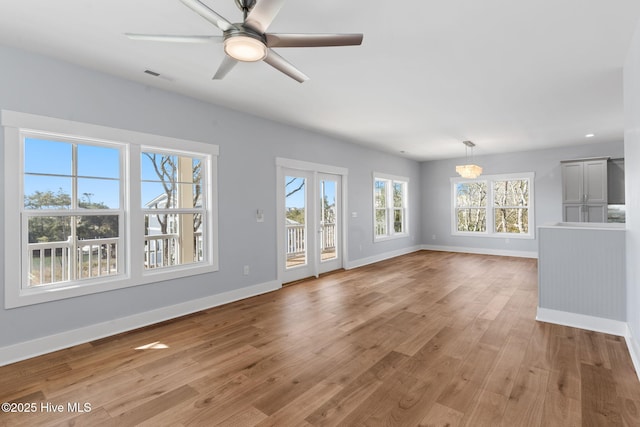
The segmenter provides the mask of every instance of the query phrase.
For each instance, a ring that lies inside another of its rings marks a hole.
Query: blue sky
[[[52,191],[56,193],[61,190],[65,193],[72,194],[72,144],[67,142],[50,141],[31,138],[26,138],[25,143],[24,180],[25,194],[29,195],[36,191]],[[119,153],[117,149],[85,145],[78,145],[78,175],[91,178],[78,178],[78,193],[80,197],[93,202],[102,202],[112,208],[118,208],[119,186],[117,179],[119,175]],[[29,175],[28,172],[43,174],[47,176],[39,176]]]
[[[72,191],[72,144],[68,142],[45,140],[34,138],[25,138],[24,189],[26,195],[39,191],[63,192],[70,195]],[[106,147],[78,144],[78,175],[85,178],[78,178],[78,197],[84,201],[101,202],[111,208],[119,208],[119,186],[120,166],[118,149]],[[142,155],[142,181],[142,199],[145,203],[159,195],[165,193],[153,168],[153,164],[148,157]],[[28,173],[46,174],[44,175],[32,175]]]
[[[306,193],[307,185],[306,185],[299,191],[286,198],[286,208],[290,208],[295,207],[300,208],[304,206],[304,198]],[[285,176],[285,183],[292,181],[285,189],[285,194],[299,187],[304,178],[289,176]],[[325,192],[328,198],[330,204],[335,203],[335,182],[331,181],[327,181],[325,188]],[[295,178],[295,180],[291,180]]]

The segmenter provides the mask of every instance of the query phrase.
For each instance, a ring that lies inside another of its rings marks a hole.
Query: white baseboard
[[[37,356],[91,341],[164,321],[193,313],[210,308],[280,289],[282,284],[276,280],[190,301],[137,314],[52,335],[3,347],[0,347],[0,367],[5,365]]]
[[[626,322],[603,318],[568,312],[538,307],[537,311],[536,320],[551,323],[609,334],[618,336],[627,337],[630,333]]]
[[[483,248],[461,247],[452,246],[432,245],[422,245],[421,249],[425,250],[440,251],[462,253],[480,254],[489,255],[504,256],[526,258],[532,258],[537,259],[539,254],[535,251],[527,251],[507,250]]]
[[[634,335],[633,331],[629,330],[629,334],[625,338],[636,373],[640,381],[640,344]]]
[[[415,252],[421,250],[421,246],[413,246],[389,252],[384,253],[369,257],[346,262],[345,269],[348,270],[360,267],[382,261],[403,255]]]

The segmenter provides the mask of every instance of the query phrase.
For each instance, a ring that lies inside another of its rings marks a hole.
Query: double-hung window
[[[408,223],[407,219],[408,211],[407,207],[408,189],[408,178],[378,173],[374,173],[373,199],[374,209],[374,240],[383,240],[391,238],[405,236],[408,232]]]
[[[43,133],[25,131],[21,133],[24,158],[22,186],[23,202],[21,207],[23,271],[23,287],[30,290],[48,286],[80,282],[84,280],[118,275],[123,273],[122,249],[124,245],[122,226],[124,222],[121,197],[123,193],[121,173],[124,145],[120,144],[93,141]]]
[[[456,235],[498,237],[510,237],[533,238],[534,234],[533,195],[534,173],[524,173],[522,174],[488,175],[473,180],[457,178],[452,178],[452,234]]]
[[[10,308],[215,271],[217,267],[216,169],[218,148],[214,145],[2,110],[2,124],[4,128],[5,206],[5,307]]]
[[[201,262],[205,257],[203,235],[203,230],[205,226],[206,210],[203,200],[203,192],[202,170],[205,160],[198,155],[165,151],[145,147],[142,152],[141,165],[143,212],[145,227],[145,269],[160,268]]]

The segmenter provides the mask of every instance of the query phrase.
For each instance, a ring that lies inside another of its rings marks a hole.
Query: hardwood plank
[[[550,392],[556,392],[571,399],[580,400],[581,396],[580,383],[581,385],[580,363],[578,359],[578,350],[575,341],[551,335],[549,344],[552,354],[552,360],[548,390]]]
[[[198,395],[198,391],[186,385],[160,395],[152,400],[136,407],[118,416],[116,419],[119,425],[124,426],[131,426],[136,425],[145,420],[171,410],[180,403],[194,396]]]
[[[616,393],[615,383],[611,371],[603,366],[596,366],[586,363],[581,363],[581,379],[583,426],[623,426],[619,403]]]
[[[520,370],[512,391],[509,397],[501,425],[506,427],[517,426],[541,426],[544,403],[547,396],[546,392],[549,376],[549,372],[538,368],[522,366]]]
[[[640,383],[636,381],[637,375],[632,362],[629,357],[629,352],[623,337],[614,337],[614,339],[607,339],[606,341],[609,358],[612,367],[611,371],[616,387],[616,392],[618,396],[633,400],[640,400]]]
[[[341,391],[337,393],[311,413],[304,419],[314,426],[329,425],[335,425],[341,423],[344,418],[373,394],[382,383],[391,375],[396,372],[401,365],[407,360],[407,357],[397,352],[390,352],[352,381],[347,382]]]
[[[621,414],[624,426],[627,427],[640,426],[640,400],[634,400],[623,397],[618,397],[618,406],[621,410]]]
[[[457,427],[461,425],[464,414],[437,403],[435,403],[424,418],[423,418],[419,424],[420,427]]]
[[[499,425],[502,420],[507,404],[508,398],[502,394],[493,393],[492,391],[482,390],[479,395],[477,401],[472,410],[467,412],[467,414],[462,421],[463,425],[471,427],[493,427]]]
[[[557,391],[547,391],[542,415],[541,426],[556,426],[578,427],[582,426],[582,413],[580,399],[574,399],[569,397],[565,394]],[[552,382],[550,378],[550,383]]]
[[[483,385],[483,389],[506,397],[510,396],[514,384],[520,367],[525,354],[527,342],[523,337],[513,336],[509,336],[500,350],[497,361],[492,369]]]
[[[480,345],[472,350],[458,374],[447,386],[437,399],[438,403],[463,413],[473,405],[482,388],[485,379],[491,371],[497,359],[498,351],[491,347]]]
[[[581,362],[589,364],[598,367],[602,366],[607,369],[611,369],[611,365],[607,349],[607,345],[604,334],[585,330],[581,330],[579,335],[580,357]]]
[[[256,425],[259,427],[267,427],[296,426],[310,414],[342,390],[342,386],[329,382],[321,381],[307,391],[295,399],[291,399],[289,403]]]
[[[216,426],[221,426],[248,427],[258,425],[263,421],[268,418],[267,415],[250,405],[243,407],[233,415],[220,421],[215,423]]]

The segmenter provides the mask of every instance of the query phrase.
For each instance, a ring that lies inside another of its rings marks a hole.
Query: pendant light
[[[466,140],[462,142],[465,146],[466,162],[468,164],[460,165],[456,165],[456,171],[461,177],[469,179],[474,179],[481,175],[482,171],[482,167],[475,164],[469,162],[468,150],[471,149],[472,159],[473,162],[473,148],[476,145],[471,141]]]

